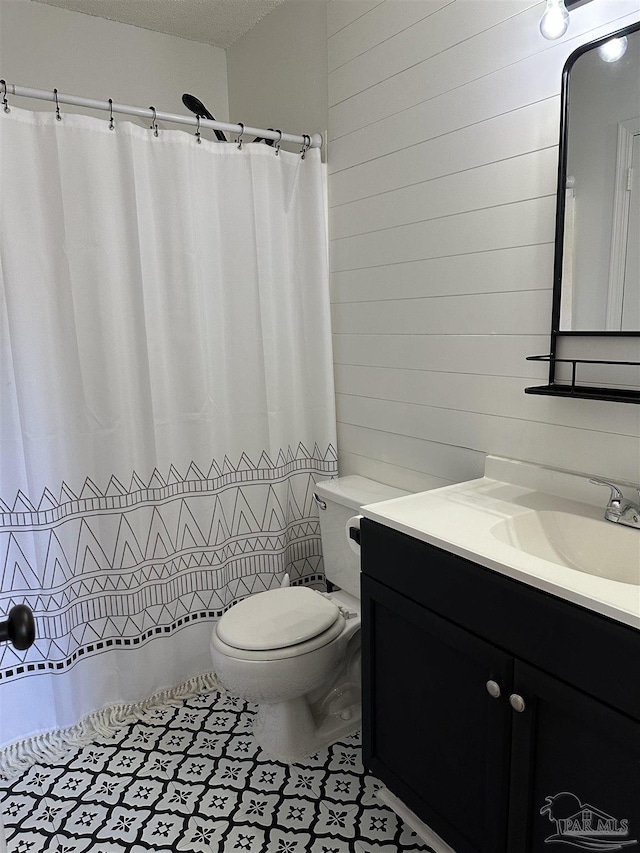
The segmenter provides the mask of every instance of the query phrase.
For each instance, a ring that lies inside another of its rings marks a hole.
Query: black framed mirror
[[[525,392],[640,403],[640,21],[576,49],[564,65],[562,80],[551,341],[549,355],[530,358],[549,362],[549,383],[545,386],[526,388]]]

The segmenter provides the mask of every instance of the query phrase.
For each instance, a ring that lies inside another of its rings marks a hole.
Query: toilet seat
[[[301,644],[318,636],[330,628],[340,616],[339,608],[331,601],[308,587],[287,587],[262,592],[244,599],[224,614],[218,622],[217,633],[222,642],[236,649],[255,651],[273,650]]]
[[[266,662],[281,661],[301,656],[317,650],[337,639],[344,630],[346,622],[340,614],[335,623],[327,630],[321,634],[302,643],[277,649],[273,649],[260,651],[239,649],[224,643],[220,638],[215,627],[212,634],[212,645],[220,654],[243,661],[262,661]]]
[[[341,634],[345,626],[345,621],[338,606],[314,590],[301,587],[288,587],[257,594],[241,601],[221,617],[212,634],[212,643],[221,653],[234,658],[259,661],[282,660],[309,653],[331,642]]]

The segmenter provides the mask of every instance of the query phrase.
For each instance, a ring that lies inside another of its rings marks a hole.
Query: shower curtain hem
[[[179,705],[185,700],[200,694],[223,690],[214,673],[210,672],[193,677],[174,687],[159,691],[139,702],[129,704],[123,703],[113,704],[89,713],[75,725],[62,729],[53,729],[19,740],[0,749],[0,782],[9,782],[35,764],[44,761],[48,762],[57,761],[73,748],[89,744],[98,736],[109,736],[124,726],[141,719],[149,710],[166,705]]]

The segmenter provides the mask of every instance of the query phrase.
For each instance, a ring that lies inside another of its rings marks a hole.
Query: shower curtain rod
[[[51,91],[37,89],[6,83],[6,93],[15,96],[50,101],[54,103],[64,104],[141,117],[154,121],[163,121],[203,128],[210,128],[240,134],[248,134],[276,141],[305,144],[312,148],[322,148],[322,134],[300,135],[281,133],[276,130],[251,127],[247,125],[234,124],[187,116],[159,111],[153,107],[145,108],[80,97]]]

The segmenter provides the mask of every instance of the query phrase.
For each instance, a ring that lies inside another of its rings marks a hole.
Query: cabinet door
[[[508,850],[512,853],[548,853],[551,844],[562,850],[640,850],[640,723],[526,664],[515,662],[514,692],[524,700],[524,711],[513,712],[511,797]],[[630,665],[629,678],[638,678],[637,667]]]
[[[508,698],[513,662],[508,655],[368,577],[362,575],[363,717],[364,763],[428,825],[459,853],[503,853],[506,842],[509,730],[511,714]],[[493,699],[486,688],[489,679],[501,686],[501,696]]]

